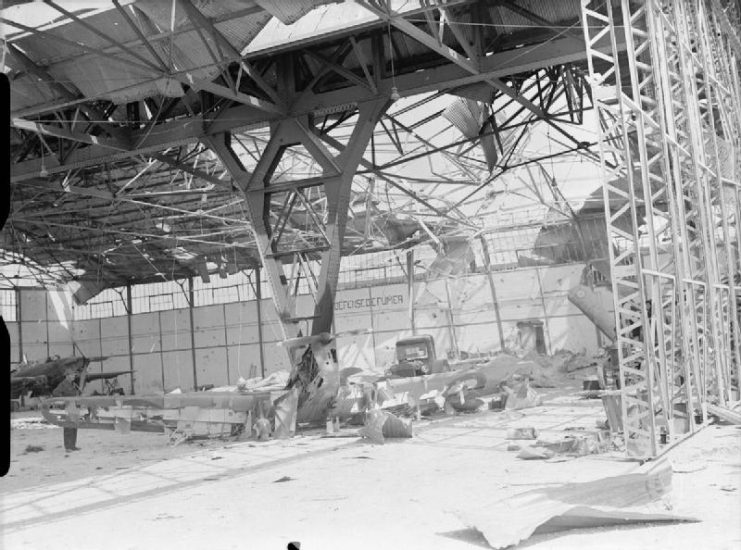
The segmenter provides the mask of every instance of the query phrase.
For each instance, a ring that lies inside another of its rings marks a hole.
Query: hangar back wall
[[[289,368],[285,351],[280,345],[280,325],[271,299],[261,300],[262,334],[261,344],[257,300],[172,310],[88,320],[75,320],[70,296],[62,292],[24,289],[19,292],[19,322],[6,322],[11,336],[11,360],[16,364],[25,352],[29,360],[42,360],[51,355],[69,356],[81,350],[87,356],[109,356],[105,362],[91,364],[91,372],[134,369],[134,392],[139,395],[177,388],[193,389],[195,375],[198,385],[233,385],[239,377],[260,376],[263,363],[266,374]],[[407,284],[389,284],[338,291],[335,321],[341,365],[380,371],[392,363],[395,341],[414,333],[434,335],[439,356],[456,349],[470,353],[488,353],[502,348],[488,274],[477,273],[457,278],[415,283],[412,297]],[[492,273],[506,345],[512,347],[521,335],[517,325],[523,321],[542,321],[547,352],[562,350],[595,352],[601,344],[595,326],[567,299],[567,290],[578,283],[584,264],[559,265]],[[299,315],[309,315],[313,307],[309,296],[298,297]],[[604,306],[612,310],[611,295],[605,288],[602,292]],[[129,376],[120,379],[127,392],[131,390]]]

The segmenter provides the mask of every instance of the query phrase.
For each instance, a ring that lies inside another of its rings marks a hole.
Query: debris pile
[[[525,427],[523,428],[510,428],[507,432],[506,439],[511,440],[535,440],[538,436],[538,431],[533,427]]]
[[[48,409],[44,415],[58,425],[73,423],[79,427],[101,427],[123,431],[161,428],[172,436],[174,442],[203,437],[247,437],[262,441],[272,438],[292,437],[298,427],[317,426],[327,420],[327,433],[337,437],[362,436],[378,443],[389,437],[412,437],[412,422],[437,414],[452,415],[486,411],[511,411],[540,406],[543,398],[534,388],[557,386],[556,381],[565,373],[594,363],[583,354],[561,352],[550,358],[532,352],[524,357],[503,353],[476,364],[454,365],[458,369],[417,376],[397,376],[367,372],[355,367],[340,369],[331,353],[333,338],[323,335],[294,339],[290,345],[304,350],[302,361],[313,365],[292,373],[282,369],[264,378],[239,379],[237,384],[191,393],[177,389],[169,394],[147,398],[78,398],[79,405],[89,413],[83,418],[73,417],[74,404],[64,403],[64,411],[53,414]],[[340,434],[339,423],[361,427],[359,432]]]
[[[358,371],[342,378],[343,383],[340,387],[331,415],[336,416],[351,424],[368,426],[367,412],[376,408],[399,417],[419,419],[438,413],[454,414],[493,410],[514,410],[538,406],[543,400],[534,387],[554,387],[548,368],[529,360],[524,360],[508,354],[501,354],[482,364],[455,371],[408,377],[381,377]]]
[[[240,376],[236,385],[221,386],[212,388],[206,391],[219,393],[228,392],[235,392],[244,393],[254,391],[276,391],[284,389],[288,383],[289,375],[288,371],[284,370],[279,370],[264,378],[260,377],[245,379]]]
[[[590,431],[582,430],[568,430],[564,433],[559,435],[539,436],[538,431],[532,427],[509,428],[506,436],[506,440],[514,440],[518,442],[508,444],[507,451],[519,451],[517,457],[525,460],[540,459],[547,459],[560,456],[576,457],[602,453],[610,449],[612,445],[610,434],[607,430]],[[519,442],[524,440],[534,441],[531,445],[523,447]]]
[[[383,444],[386,438],[409,438],[413,437],[412,419],[402,419],[389,412],[377,408],[369,411],[366,415],[365,425],[358,431],[359,435],[363,438],[369,439],[372,443]]]
[[[516,410],[538,406],[542,404],[542,397],[531,387],[527,378],[514,376],[510,382],[506,383],[502,386],[508,395],[505,407],[506,410]]]
[[[550,366],[553,368],[563,372],[570,373],[583,369],[597,366],[599,359],[594,357],[590,357],[583,353],[576,353],[566,350],[561,350],[553,355],[550,359]]]
[[[44,429],[55,428],[55,426],[42,417],[27,417],[23,418],[17,418],[11,419],[10,426],[12,430],[25,430]]]
[[[271,431],[270,422],[266,418],[262,417],[257,419],[253,425],[253,429],[255,437],[258,441],[265,441],[269,439]]]

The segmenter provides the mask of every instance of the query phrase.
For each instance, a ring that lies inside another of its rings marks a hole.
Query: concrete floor
[[[547,461],[523,461],[507,450],[506,429],[534,425],[544,435],[559,433],[566,428],[593,428],[604,415],[599,401],[586,401],[562,395],[548,398],[543,406],[516,412],[486,412],[417,423],[414,439],[389,441],[380,447],[354,439],[322,438],[317,432],[282,441],[229,443],[207,448],[179,447],[181,454],[157,461],[135,462],[124,468],[63,482],[39,482],[1,492],[0,507],[3,549],[28,549],[253,548],[286,548],[288,541],[301,541],[301,549],[396,548],[469,549],[488,546],[483,536],[460,520],[466,510],[485,510],[492,503],[528,489],[574,481],[587,481],[636,470],[637,464],[609,454]],[[672,501],[674,513],[698,517],[702,522],[583,530],[532,536],[517,548],[657,548],[728,549],[741,547],[741,429],[710,426],[669,453],[674,468]],[[60,451],[46,461],[90,461],[84,449],[63,459]]]

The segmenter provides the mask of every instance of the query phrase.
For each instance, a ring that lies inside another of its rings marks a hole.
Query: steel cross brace
[[[271,173],[286,147],[300,142],[324,170],[322,178],[310,178],[310,186],[323,185],[327,201],[326,225],[323,229],[328,245],[322,252],[311,333],[315,335],[332,331],[334,300],[339,273],[342,246],[347,219],[352,181],[376,124],[389,105],[389,100],[383,97],[359,105],[357,121],[347,145],[339,154],[333,155],[301,119],[285,119],[273,125],[270,139],[252,174],[245,170],[227,142],[229,134],[208,137],[203,140],[216,154],[232,177],[247,197],[248,213],[264,269],[271,287],[276,308],[279,313],[284,339],[291,339],[299,336],[299,325],[292,298],[292,286],[285,273],[281,254],[277,254],[272,233],[270,196],[276,192],[275,184],[281,191],[298,190],[307,185],[306,179],[274,184],[270,182]],[[305,262],[300,250],[295,250],[293,261]]]
[[[292,116],[303,115],[323,109],[344,105],[350,102],[362,103],[390,93],[391,85],[395,82],[400,92],[404,96],[478,83],[489,77],[502,77],[541,66],[567,63],[584,58],[583,45],[571,37],[551,40],[549,48],[534,48],[526,53],[516,50],[496,53],[481,60],[482,72],[474,75],[453,63],[421,72],[397,75],[394,79],[384,78],[377,83],[377,93],[360,86],[297,97],[292,107]],[[245,105],[237,105],[223,110],[211,121],[207,115],[195,115],[183,120],[177,119],[133,132],[129,140],[118,140],[125,144],[132,143],[137,144],[127,151],[114,151],[109,148],[93,145],[75,150],[65,161],[63,166],[46,166],[47,171],[51,174],[154,151],[160,151],[169,147],[195,141],[209,135],[232,132],[255,125],[266,125],[286,116],[253,109]],[[40,173],[41,160],[37,158],[14,164],[11,181],[20,181],[35,177]],[[57,109],[83,102],[84,98],[70,99],[53,108]],[[38,111],[25,109],[18,112],[13,116],[27,118]],[[106,130],[112,132],[119,129],[114,126],[105,125]]]

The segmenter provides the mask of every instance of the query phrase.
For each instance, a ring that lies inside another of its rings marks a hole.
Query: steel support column
[[[131,284],[127,284],[126,287],[126,304],[125,304],[127,316],[127,332],[128,350],[129,366],[131,371],[130,375],[131,395],[134,395],[135,391],[134,386],[134,371],[133,348],[132,324],[133,306]],[[161,325],[160,327],[160,355],[162,359],[161,334],[162,336]],[[163,375],[163,391],[164,389],[164,373]]]
[[[189,318],[190,336],[192,367],[194,382],[194,391],[198,391],[196,356],[195,327],[194,329],[194,314],[193,310],[194,306],[194,294],[193,277],[188,277],[188,298]]]
[[[411,249],[406,252],[407,276],[407,288],[408,310],[408,316],[412,333],[412,335],[416,335],[415,308],[415,276],[414,249]]]
[[[264,351],[263,320],[262,305],[261,270],[259,266],[254,269],[255,278],[254,281],[256,301],[258,328],[258,339],[260,363],[260,368],[261,376],[264,378],[266,374]]]
[[[296,338],[299,334],[299,321],[307,319],[297,315],[295,300],[296,277],[317,278],[307,270],[307,261],[320,255],[320,271],[317,281],[311,331],[313,335],[331,331],[335,296],[343,241],[353,178],[377,122],[390,102],[386,97],[359,105],[357,121],[346,147],[337,155],[332,155],[314,133],[313,129],[307,129],[302,120],[286,119],[271,127],[271,137],[252,174],[247,172],[230,146],[228,134],[204,140],[218,156],[230,174],[247,196],[248,213],[265,273],[272,290],[273,299],[280,318],[284,339]],[[323,187],[327,203],[326,220],[317,220],[323,227],[317,226],[318,236],[311,247],[283,247],[281,242],[282,230],[299,194],[306,187]],[[285,150],[299,144],[303,145],[323,168],[323,176],[277,183],[271,182],[272,173]],[[292,194],[292,198],[283,202],[283,207],[277,210],[272,200],[279,192]]]
[[[50,347],[50,342],[49,319],[49,301],[48,296],[49,290],[44,288],[45,308],[44,320],[45,324],[46,345],[47,351],[47,358],[51,358]]]
[[[205,144],[214,151],[247,198],[247,212],[264,272],[270,285],[292,369],[289,386],[298,384],[300,388],[298,421],[315,420],[331,405],[339,379],[334,340],[328,335],[332,332],[335,299],[353,179],[378,121],[391,102],[385,96],[358,105],[354,127],[348,141],[338,153],[333,153],[320,138],[320,131],[312,125],[312,117],[285,118],[271,125],[271,136],[252,173],[246,170],[230,144],[231,135],[225,134],[204,139]],[[286,150],[302,146],[312,161],[310,168],[321,171],[321,175],[294,179],[275,176]],[[298,236],[286,237],[287,220],[299,207],[308,225],[312,226]],[[296,302],[303,283],[314,299],[313,315],[298,315]],[[315,190],[325,207],[321,216],[307,198],[306,190]],[[301,339],[301,321],[311,321],[311,340]],[[318,277],[312,268],[312,262],[320,262]]]
[[[505,348],[505,339],[499,304],[497,293],[491,266],[491,262],[488,244],[484,235],[480,235],[480,240],[482,248],[484,264],[492,298],[493,308],[495,313],[500,346],[499,349],[503,351]]]
[[[16,302],[16,315],[18,327],[18,359],[19,363],[24,362],[23,337],[22,322],[23,322],[21,300],[21,291],[19,288],[15,288],[14,290]]]
[[[620,2],[601,0],[582,0],[582,16],[593,96],[600,123],[600,154],[604,172],[604,194],[622,390],[623,419],[626,450],[630,456],[655,456],[669,443],[694,430],[693,415],[703,410],[708,398],[726,404],[738,382],[739,339],[736,282],[739,272],[731,239],[738,234],[738,175],[734,173],[741,156],[739,136],[741,105],[737,92],[737,59],[731,37],[725,36],[711,6],[706,0]],[[627,47],[623,53],[617,46],[622,37]]]
[[[334,303],[340,267],[341,253],[346,225],[353,178],[372,135],[376,124],[391,102],[386,98],[381,98],[360,106],[356,124],[346,148],[339,154],[337,159],[342,171],[340,176],[325,183],[325,187],[328,204],[327,236],[329,240],[329,249],[322,254],[318,293],[312,326],[312,335],[331,331],[334,309]]]

